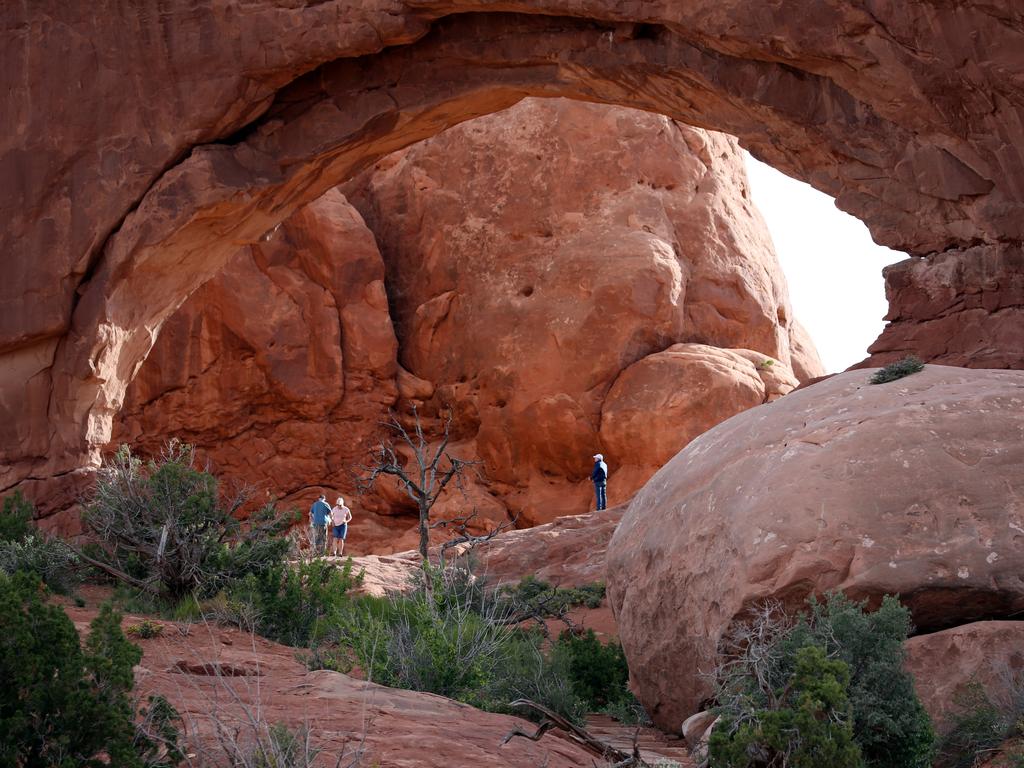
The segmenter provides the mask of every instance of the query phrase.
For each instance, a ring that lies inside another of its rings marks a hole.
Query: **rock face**
[[[859,5],[802,0],[752,11],[740,1],[625,3],[608,0],[331,0],[306,5],[254,0],[241,8],[227,0],[142,0],[127,11],[106,1],[86,5],[47,0],[0,9],[3,67],[0,154],[2,172],[0,248],[10,264],[0,295],[0,487],[26,489],[46,511],[71,500],[107,443],[127,386],[167,317],[245,245],[256,242],[298,208],[392,152],[464,121],[511,106],[526,95],[562,96],[636,107],[736,135],[755,155],[835,196],[839,206],[864,219],[878,241],[939,263],[940,258],[1013,260],[1024,237],[1022,158],[1021,14],[1005,3]],[[1005,321],[995,312],[973,318],[983,335],[996,339]],[[894,306],[895,325],[925,326]],[[959,296],[974,295],[981,287],[972,283]]]
[[[398,399],[396,342],[387,305],[383,264],[372,236],[356,211],[334,190],[292,216],[264,242],[241,251],[222,273],[199,289],[162,328],[160,338],[129,389],[114,434],[114,443],[128,442],[145,455],[157,455],[165,439],[177,437],[197,445],[222,480],[247,482],[264,497],[284,497],[285,503],[311,501],[320,485],[331,494],[352,495],[350,470],[364,460],[367,449],[378,439],[378,424]],[[359,521],[370,538],[395,536],[388,517],[365,516]],[[360,513],[379,511],[389,505],[372,497],[360,500]]]
[[[718,421],[793,388],[791,336],[796,334],[784,281],[763,222],[748,200],[743,162],[732,140],[649,114],[558,100],[529,100],[499,115],[478,119],[392,157],[345,190],[377,236],[386,266],[403,367],[435,387],[430,407],[455,411],[462,438],[474,441],[493,494],[530,524],[588,508],[590,455],[603,451],[611,468],[610,503],[622,501],[694,436]],[[816,375],[822,371],[813,350],[801,341],[800,368]]]
[[[949,731],[949,715],[956,711],[956,694],[972,683],[980,684],[992,701],[999,704],[1011,701],[1015,689],[1019,691],[1024,679],[1024,621],[979,621],[939,632],[910,638],[906,643],[907,655],[906,668],[914,677],[916,690],[939,732]]]
[[[636,692],[659,724],[673,729],[697,709],[710,690],[701,673],[713,667],[717,644],[726,628],[757,601],[772,597],[796,608],[809,593],[841,588],[854,598],[880,599],[883,594],[900,594],[919,630],[937,630],[980,619],[1006,617],[1024,608],[1024,587],[1019,576],[1024,565],[1024,479],[1018,469],[1024,459],[1024,373],[929,366],[922,372],[884,385],[868,385],[866,370],[844,373],[732,418],[699,437],[663,468],[638,493],[610,543],[607,580]]]
[[[941,364],[980,368],[1024,369],[1024,251],[1014,248],[993,249],[981,247],[954,254],[941,254],[928,260],[910,259],[884,268],[890,310],[886,318],[890,323],[869,350],[872,356],[861,365],[883,365],[910,354]]]
[[[631,110],[567,102],[531,100],[497,116],[468,123],[397,156],[350,188],[385,245],[389,302],[385,301],[382,263],[369,230],[336,190],[292,217],[265,242],[249,248],[195,294],[168,322],[128,393],[114,437],[152,454],[168,436],[179,436],[201,447],[219,473],[286,499],[319,485],[352,497],[352,470],[362,462],[389,405],[414,403],[429,420],[449,406],[456,414],[456,454],[484,461],[467,494],[440,503],[437,517],[453,517],[474,506],[490,525],[517,514],[528,525],[588,509],[590,455],[603,450],[614,470],[611,503],[625,499],[689,440],[725,418],[788,392],[798,384],[789,368],[791,338],[803,333],[792,323],[785,285],[762,221],[747,200],[742,163],[731,140]],[[381,494],[359,498],[351,552],[392,552],[413,546],[406,494],[385,486]],[[813,347],[801,339],[799,366],[815,375],[822,371]],[[403,368],[398,369],[388,304],[396,316]],[[710,344],[757,348],[725,350]]]

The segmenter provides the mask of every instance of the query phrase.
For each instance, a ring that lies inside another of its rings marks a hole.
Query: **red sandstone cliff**
[[[612,466],[611,503],[624,500],[690,439],[732,414],[782,395],[798,383],[790,366],[804,376],[820,374],[820,362],[792,317],[784,281],[763,223],[747,198],[745,173],[734,141],[646,113],[563,101],[530,100],[502,114],[471,122],[389,159],[347,187],[377,236],[384,259],[357,213],[335,191],[298,214],[261,243],[242,253],[169,320],[130,390],[114,436],[152,450],[171,434],[196,442],[223,475],[244,480],[267,492],[303,502],[320,486],[352,496],[352,473],[378,434],[377,422],[400,397],[432,420],[449,408],[455,413],[456,453],[484,461],[464,495],[454,493],[437,509],[445,517],[475,506],[492,523],[517,513],[529,524],[587,510],[590,503],[589,456],[602,450]],[[353,551],[385,551],[411,547],[403,496],[386,490],[355,502],[362,516]],[[412,375],[398,367],[389,306],[398,332],[398,357]]]

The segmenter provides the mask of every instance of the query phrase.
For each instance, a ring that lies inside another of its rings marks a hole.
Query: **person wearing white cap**
[[[594,484],[596,500],[596,509],[600,511],[606,509],[606,490],[608,474],[608,469],[607,465],[604,461],[603,455],[599,453],[592,456],[595,462],[591,475],[591,479]]]

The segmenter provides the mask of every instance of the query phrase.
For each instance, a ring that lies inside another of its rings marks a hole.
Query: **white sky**
[[[906,258],[905,254],[875,244],[864,223],[835,207],[833,199],[802,182],[794,180],[745,153],[753,201],[766,221],[787,280],[795,316],[812,336],[827,372],[839,372],[866,357],[866,350],[882,330],[887,307],[881,270],[883,266]]]

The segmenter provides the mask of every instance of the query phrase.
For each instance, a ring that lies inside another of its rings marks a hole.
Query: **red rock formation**
[[[223,272],[199,289],[163,327],[158,342],[130,388],[114,434],[114,443],[127,442],[144,454],[157,455],[164,440],[175,436],[197,445],[219,478],[253,485],[261,499],[268,495],[307,507],[321,486],[330,494],[354,495],[352,471],[364,461],[367,449],[379,438],[378,425],[398,398],[396,346],[384,288],[384,268],[373,238],[359,215],[335,190],[295,214],[262,243],[241,251]],[[371,496],[359,500],[364,541],[396,537],[392,520],[366,513],[391,510],[389,505]]]
[[[653,116],[592,105],[531,101],[493,118],[471,122],[393,159],[363,182],[364,205],[387,244],[391,301],[402,333],[402,361],[418,375],[400,370],[397,391],[426,414],[445,402],[457,412],[455,453],[486,459],[466,494],[451,494],[434,509],[437,518],[458,516],[475,507],[485,528],[525,509],[522,521],[533,523],[588,508],[590,454],[603,448],[615,470],[611,499],[625,499],[689,440],[728,416],[781,395],[797,385],[789,370],[790,311],[785,286],[762,222],[747,200],[742,163],[730,141]],[[282,497],[320,485],[351,497],[352,476],[385,408],[395,401],[395,343],[379,288],[382,269],[372,238],[336,191],[293,217],[265,244],[253,247],[192,297],[169,322],[128,393],[115,438],[152,453],[172,434],[199,445],[219,473]],[[353,528],[351,552],[391,552],[414,546],[406,493],[384,484],[381,494],[357,500],[361,520]],[[764,349],[728,351],[698,344],[663,346],[681,338]],[[819,373],[814,347],[801,350],[804,367]],[[572,171],[555,172],[566,154],[575,158]],[[527,199],[526,189],[547,185],[544,197]],[[466,207],[457,193],[463,187],[474,203]]]
[[[473,439],[494,495],[531,524],[586,509],[592,492],[588,480],[591,454],[603,450],[612,468],[611,501],[624,500],[692,437],[726,417],[771,398],[754,365],[736,354],[699,348],[734,361],[735,371],[719,368],[720,388],[708,393],[695,382],[703,364],[679,365],[659,379],[655,362],[680,341],[759,350],[745,353],[777,374],[771,397],[797,385],[789,371],[791,316],[786,287],[762,221],[748,200],[743,162],[731,140],[645,113],[557,100],[529,100],[502,114],[473,121],[392,157],[345,189],[377,235],[388,270],[388,286],[405,368],[434,385],[433,408],[452,407],[465,439]],[[816,376],[821,370],[812,348],[802,347],[802,366]],[[673,401],[671,414],[639,411]],[[623,435],[623,409],[631,409],[629,438]]]
[[[625,369],[615,382],[604,402],[601,415],[601,437],[610,456],[629,457],[633,460],[617,474],[616,483],[622,482],[621,474],[629,473],[629,486],[639,487],[692,440],[715,425],[742,411],[773,400],[793,390],[798,383],[788,367],[765,355],[745,350],[726,350],[699,344],[676,344],[661,352],[649,355]]]
[[[868,371],[847,372],[730,419],[697,438],[648,482],[631,504],[608,549],[608,584],[634,686],[641,700],[662,727],[675,729],[709,694],[709,681],[700,674],[712,668],[719,637],[753,602],[773,596],[795,607],[810,593],[840,588],[855,598],[879,599],[884,594],[900,594],[920,630],[936,630],[979,619],[1007,617],[1024,608],[1024,590],[1018,576],[1024,564],[1020,541],[1024,520],[1018,500],[1024,492],[1019,467],[1024,458],[1024,373],[928,366],[924,371],[885,385],[868,385]]]
[[[836,196],[840,206],[865,220],[879,241],[924,256],[947,252],[957,257],[976,244],[997,255],[1015,253],[1023,236],[1020,123],[1021,18],[1018,10],[991,4],[858,6],[805,1],[752,11],[735,0],[681,4],[564,0],[393,0],[331,1],[293,7],[257,0],[240,10],[224,0],[148,0],[125,9],[48,1],[2,7],[3,115],[0,210],[7,225],[0,239],[12,267],[0,298],[4,311],[0,400],[0,487],[23,486],[48,509],[65,502],[109,438],[112,416],[159,326],[188,295],[217,271],[242,244],[255,242],[292,212],[382,156],[461,121],[508,106],[527,94],[556,95],[635,106],[735,134],[758,156]],[[994,338],[1001,321],[978,325]]]
[[[1019,687],[1024,681],[1024,652],[1021,647],[1024,636],[1024,621],[979,621],[943,631],[910,638],[906,643],[907,655],[906,668],[914,677],[916,690],[938,731],[943,734],[950,729],[949,716],[957,711],[957,695],[973,684],[981,685],[991,700],[1000,704],[1014,700],[1013,686]]]
[[[1024,252],[1015,247],[996,248],[978,247],[959,253],[944,253],[929,259],[910,259],[884,268],[890,310],[886,318],[890,323],[869,350],[871,356],[858,367],[883,365],[910,354],[938,363],[975,368],[1024,368]]]

